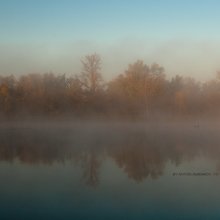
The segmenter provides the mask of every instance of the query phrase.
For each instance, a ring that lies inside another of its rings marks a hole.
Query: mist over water
[[[36,122],[28,121],[21,123],[9,123],[0,125],[0,186],[2,219],[47,219],[51,218],[58,219],[87,219],[92,218],[101,219],[107,215],[107,219],[120,219],[123,215],[128,219],[147,218],[162,219],[176,219],[176,215],[184,213],[181,219],[201,219],[201,215],[208,217],[212,213],[212,219],[218,219],[220,215],[216,203],[220,198],[218,187],[220,180],[220,148],[219,123],[201,122],[197,124],[191,122],[173,123],[118,122],[107,122],[106,121],[40,121]],[[206,203],[205,208],[201,203]]]
[[[146,177],[148,177],[148,165],[163,165],[158,172],[161,176],[166,163],[170,162],[176,166],[180,165],[186,160],[193,160],[202,157],[209,159],[217,159],[219,151],[218,147],[220,139],[218,132],[220,128],[218,124],[205,122],[196,123],[190,122],[163,123],[129,122],[79,121],[63,121],[56,122],[47,121],[29,122],[27,121],[20,124],[16,123],[11,123],[0,125],[0,138],[1,160],[8,162],[19,161],[25,164],[40,164],[51,165],[67,161],[83,160],[83,155],[105,158],[111,158],[120,167],[136,166],[143,170],[143,178],[145,174],[144,170],[146,167]]]
[[[161,1],[115,1],[86,0],[80,1],[61,0],[16,1],[0,1],[0,173],[0,220],[184,220],[220,220],[220,214],[220,132],[220,68],[219,64],[220,48],[219,36],[220,2],[215,0],[203,1],[175,1],[171,0]]]

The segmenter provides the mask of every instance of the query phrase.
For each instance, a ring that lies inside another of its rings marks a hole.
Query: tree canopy
[[[110,118],[114,117],[123,118],[152,118],[153,115],[164,115],[168,117],[186,117],[215,116],[220,113],[220,86],[219,73],[218,71],[215,78],[203,83],[201,83],[192,78],[177,75],[173,78],[167,79],[165,69],[157,63],[147,64],[142,60],[138,60],[128,65],[124,72],[115,77],[111,81],[104,82],[101,71],[101,57],[97,54],[92,54],[84,57],[81,61],[82,65],[82,69],[80,73],[74,75],[70,75],[49,73],[40,74],[36,73],[23,75],[18,77],[12,76],[0,76],[0,117],[3,118],[33,116],[37,115],[62,117],[62,116],[85,117],[103,117]]]

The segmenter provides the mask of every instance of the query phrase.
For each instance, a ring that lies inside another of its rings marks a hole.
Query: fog
[[[168,0],[164,1],[138,0],[117,1],[85,0],[78,1],[68,0],[28,0],[0,1],[0,181],[0,219],[21,220],[49,219],[60,220],[79,219],[110,220],[125,219],[129,220],[146,219],[190,219],[197,220],[206,219],[219,220],[220,151],[220,43],[219,39],[220,1],[193,1],[189,0],[181,1]]]
[[[156,62],[160,63],[166,70],[168,77],[172,77],[178,74],[185,76],[190,76],[199,80],[204,81],[212,78],[220,68],[218,60],[220,43],[214,39],[210,40],[202,39],[198,40],[177,38],[171,39],[159,39],[135,37],[125,37],[120,39],[116,39],[110,42],[89,40],[77,40],[66,43],[63,42],[50,40],[49,42],[45,40],[40,42],[15,42],[0,44],[0,72],[3,76],[12,74],[19,75],[31,73],[38,73],[51,72],[58,73],[75,74],[81,72],[81,67],[78,61],[86,54],[96,52],[103,57],[103,63],[102,70],[104,78],[109,80],[117,75],[122,73],[127,64],[139,59],[143,60],[149,64]]]
[[[125,172],[128,177],[138,182],[145,180],[147,178],[158,178],[162,176],[167,163],[171,163],[175,166],[179,167],[182,163],[192,161],[202,157],[211,160],[215,161],[217,172],[220,168],[220,163],[219,159],[220,153],[219,145],[220,141],[219,134],[220,126],[216,123],[204,122],[198,125],[191,123],[174,123],[148,124],[144,123],[96,122],[52,122],[39,121],[36,123],[30,122],[2,124],[0,128],[0,160],[12,163],[18,160],[22,163],[31,165],[42,164],[49,166],[58,163],[64,164],[70,161],[74,164],[81,167],[84,180],[87,184],[96,185],[99,183],[99,174],[102,164],[107,158],[111,158],[117,166]]]

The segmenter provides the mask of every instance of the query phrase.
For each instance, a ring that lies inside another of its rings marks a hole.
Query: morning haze
[[[164,220],[219,220],[220,151],[219,121],[220,105],[220,47],[219,14],[220,2],[216,0],[188,0],[184,1],[168,0],[46,0],[0,0],[0,219],[21,220],[70,220],[74,219],[115,220]]]
[[[81,69],[80,60],[84,55],[96,52],[102,56],[103,62],[102,68],[103,70],[103,77],[107,79],[111,79],[122,72],[128,64],[140,58],[149,64],[155,62],[160,63],[166,70],[168,77],[174,76],[178,74],[185,76],[190,76],[203,81],[212,78],[220,68],[218,57],[220,57],[220,43],[206,40],[190,40],[176,39],[162,40],[152,39],[146,36],[145,38],[133,38],[125,37],[119,38],[105,42],[87,39],[81,40],[72,40],[70,39],[66,42],[49,42],[20,42],[2,43],[0,46],[0,70],[3,75],[7,75],[11,74],[18,75],[37,72],[42,73],[53,71],[55,73],[63,73],[72,74],[79,73]]]
[[[174,1],[135,1],[119,2],[95,1],[92,5],[85,1],[80,2],[72,1],[49,1],[28,2],[23,0],[18,2],[2,2],[0,10],[1,27],[0,46],[0,72],[4,75],[14,74],[18,75],[30,73],[43,73],[48,72],[73,74],[80,72],[80,65],[79,61],[85,54],[97,53],[102,56],[103,64],[103,77],[109,79],[121,73],[126,68],[127,64],[139,59],[143,60],[148,64],[155,62],[160,63],[166,70],[168,77],[178,74],[185,76],[191,76],[199,80],[211,79],[220,68],[218,59],[220,51],[218,23],[219,14],[215,6],[216,2],[185,1],[178,4]]]

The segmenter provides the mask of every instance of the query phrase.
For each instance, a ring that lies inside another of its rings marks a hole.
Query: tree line
[[[36,73],[29,74],[16,77],[12,75],[8,76],[0,76],[0,114],[1,118],[9,118],[31,116],[36,116],[57,117],[68,116],[80,118],[94,117],[107,118],[130,118],[134,119],[139,118],[148,119],[161,116],[178,117],[217,116],[220,112],[220,73],[217,73],[216,78],[203,83],[201,83],[190,77],[185,77],[177,75],[171,79],[167,79],[164,68],[156,63],[149,65],[145,64],[142,60],[138,60],[128,66],[124,72],[106,83],[103,79],[101,72],[101,57],[97,54],[86,55],[81,61],[82,65],[82,71],[78,74],[67,76],[63,74],[58,75],[51,73],[40,74]]]

